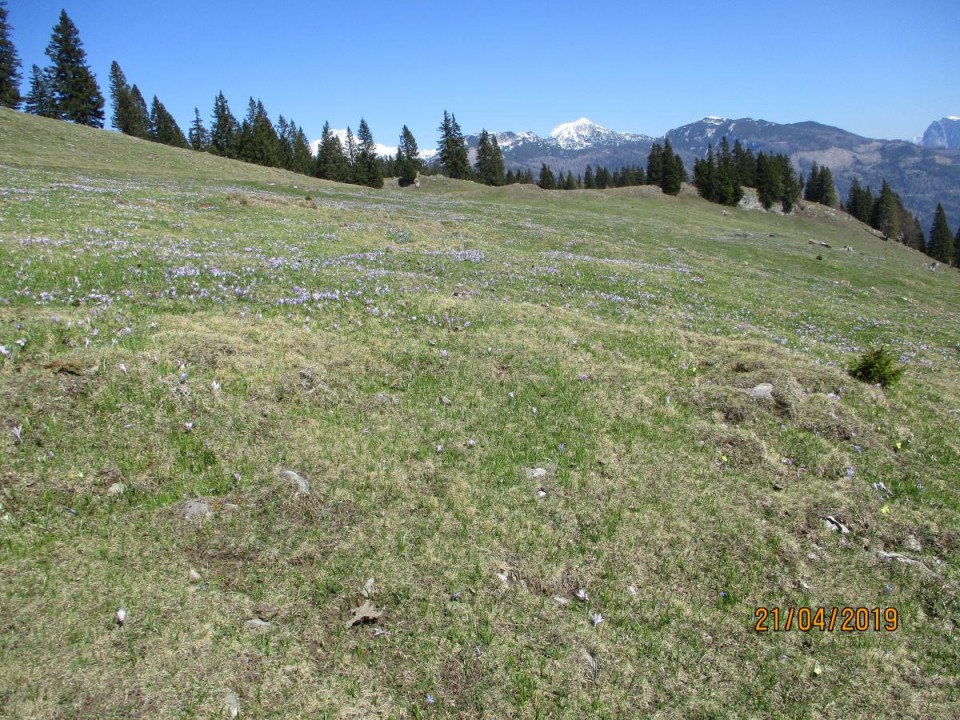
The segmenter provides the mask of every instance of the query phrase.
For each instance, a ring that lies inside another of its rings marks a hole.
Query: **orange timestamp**
[[[817,631],[826,632],[894,632],[900,628],[900,618],[898,609],[894,607],[881,608],[855,607],[791,607],[787,608],[769,607],[757,607],[755,611],[754,630],[759,633],[796,631],[805,632]]]

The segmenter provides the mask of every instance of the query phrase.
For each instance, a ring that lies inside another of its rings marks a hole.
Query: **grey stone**
[[[246,629],[257,632],[264,632],[273,629],[274,625],[271,622],[263,620],[259,618],[253,618],[245,622]]]
[[[214,516],[214,512],[212,506],[204,501],[194,500],[190,500],[183,503],[182,508],[183,515],[186,520],[194,522],[201,522]]]
[[[296,489],[297,494],[310,495],[311,491],[310,481],[308,480],[292,470],[283,470],[278,473],[278,478],[294,485]]]
[[[760,383],[749,391],[750,396],[755,400],[773,400],[772,391],[773,393],[773,385],[769,383]]]
[[[539,467],[535,468],[528,469],[526,474],[528,479],[545,479],[548,475],[548,471],[544,468]]]

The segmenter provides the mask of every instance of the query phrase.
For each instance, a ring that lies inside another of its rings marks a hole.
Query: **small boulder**
[[[769,383],[760,383],[754,387],[749,391],[750,397],[754,400],[773,401],[773,385]]]
[[[298,495],[310,495],[311,491],[310,481],[291,470],[283,470],[278,473],[278,478],[293,485]]]
[[[214,512],[212,506],[204,501],[196,500],[188,500],[181,505],[184,519],[193,522],[200,522],[214,517]]]

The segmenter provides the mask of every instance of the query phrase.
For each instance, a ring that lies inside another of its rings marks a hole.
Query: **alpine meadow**
[[[362,189],[2,109],[0,116],[2,485],[0,706],[8,717],[349,717],[890,717],[950,717],[958,703],[958,458],[960,286],[957,274],[837,211],[803,200],[791,215],[718,206],[685,189],[675,198],[649,187],[567,192],[424,177],[420,187]],[[850,632],[812,629],[757,632],[758,608],[895,608],[896,622]],[[888,388],[854,379],[847,369],[874,346],[888,350],[906,371]]]
[[[847,154],[746,141],[721,117],[660,138],[616,133],[583,118],[549,138],[485,131],[465,136],[453,112],[437,110],[437,137],[398,128],[398,146],[386,156],[366,120],[311,143],[301,126],[250,98],[244,119],[233,116],[223,91],[183,129],[159,97],[146,95],[112,62],[108,99],[101,94],[71,19],[63,11],[46,50],[52,65],[24,72],[0,2],[0,718],[957,718],[960,693],[960,229],[953,226],[960,196],[947,180],[960,169],[950,116],[929,132],[931,149],[910,146],[910,179],[884,155],[861,186],[859,157],[887,152],[856,140]],[[765,133],[839,135],[825,125],[753,123]],[[928,214],[902,188],[922,174]]]

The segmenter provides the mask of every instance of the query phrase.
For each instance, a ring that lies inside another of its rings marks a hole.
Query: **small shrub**
[[[905,369],[902,365],[897,364],[892,354],[883,347],[878,347],[870,349],[863,353],[849,371],[852,377],[871,384],[878,384],[884,387],[891,387],[899,381]]]

